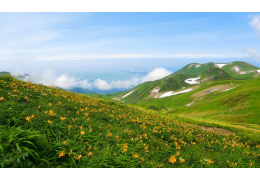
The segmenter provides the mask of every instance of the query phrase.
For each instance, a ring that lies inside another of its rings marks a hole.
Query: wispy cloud
[[[259,62],[260,62],[260,55],[258,51],[253,49],[248,48],[244,51],[246,51],[246,53],[248,53],[251,57]]]
[[[252,15],[254,16],[249,16],[251,19],[252,17],[252,19],[249,24],[259,33],[260,33],[260,15]]]
[[[183,54],[163,55],[157,55],[139,54],[115,54],[111,55],[62,55],[58,56],[40,57],[35,58],[38,60],[48,61],[61,60],[82,60],[101,59],[114,59],[133,58],[239,58],[248,57],[248,54],[226,54],[228,55],[222,54]]]
[[[33,49],[21,50],[13,51],[15,50],[9,51],[0,51],[0,54],[4,54],[17,53],[29,53],[40,52],[44,52],[55,51],[60,49],[60,47],[53,47],[55,48],[41,49]]]

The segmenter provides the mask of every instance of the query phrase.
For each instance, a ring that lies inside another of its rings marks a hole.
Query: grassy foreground
[[[0,167],[7,167],[260,167],[260,145],[254,145],[242,134],[226,134],[219,132],[205,131],[195,126],[179,121],[172,117],[126,105],[116,102],[94,98],[46,86],[21,81],[7,75],[0,78]]]

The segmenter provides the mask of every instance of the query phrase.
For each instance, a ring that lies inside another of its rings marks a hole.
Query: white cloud
[[[163,68],[156,68],[156,69],[149,73],[144,77],[140,78],[132,77],[131,79],[122,81],[123,80],[113,81],[109,83],[104,80],[98,79],[94,81],[93,86],[94,86],[99,89],[105,90],[109,90],[115,88],[123,88],[127,89],[142,83],[144,82],[157,80],[172,74],[172,72],[167,70]]]
[[[258,51],[253,49],[247,48],[245,51],[254,59],[258,61],[259,63],[260,61],[260,55]]]
[[[260,15],[255,15],[257,16],[250,16],[252,19],[249,24],[257,31],[260,33]]]
[[[45,70],[40,76],[32,75],[26,76],[24,80],[27,81],[31,81],[37,83],[41,83],[45,85],[52,86],[57,86],[65,89],[69,89],[75,86],[77,86],[88,89],[92,89],[93,88],[91,84],[88,79],[82,80],[77,79],[79,78],[70,77],[70,76],[66,74],[62,74],[61,76],[56,76],[56,75],[53,70]],[[20,74],[24,74],[24,73],[17,71],[11,74],[16,76]]]
[[[155,70],[147,74],[142,80],[142,82],[151,81],[157,80],[167,76],[171,74],[172,74],[172,72],[167,70],[163,68],[156,68]]]
[[[67,55],[43,57],[38,57],[35,59],[45,61],[65,60],[82,60],[101,59],[114,59],[133,58],[239,58],[248,56],[245,54],[229,54],[225,55],[217,54],[183,54],[163,55],[157,55],[139,54],[114,54],[110,55]]]
[[[112,89],[113,88],[111,84],[105,81],[105,80],[104,80],[99,79],[95,80],[93,85],[99,89],[106,90]]]
[[[79,87],[86,89],[93,89],[93,86],[91,82],[90,83],[88,79],[86,79],[84,80],[79,82]]]

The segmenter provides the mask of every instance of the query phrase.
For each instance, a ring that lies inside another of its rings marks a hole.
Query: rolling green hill
[[[219,68],[228,73],[232,78],[245,79],[253,78],[259,75],[256,70],[259,70],[260,68],[252,65],[248,63],[240,61],[233,61],[235,62],[227,63],[215,63],[209,62],[211,63],[201,64],[195,63],[189,64],[179,70],[174,73],[177,74],[181,74],[194,76],[199,76],[200,74],[201,73],[208,69],[215,67]],[[221,67],[221,68],[217,65],[221,64],[225,65]],[[238,69],[236,72],[235,67],[238,67]]]
[[[260,130],[260,113],[259,109],[260,85],[260,77],[257,72],[259,68],[244,62],[236,61],[228,64],[226,63],[219,64],[209,63],[198,66],[198,64],[190,64],[173,74],[157,81],[144,83],[121,95],[127,94],[129,92],[134,91],[130,94],[121,100],[125,103],[146,109],[168,114],[170,116],[183,116],[192,118],[186,122],[195,124],[215,126],[224,128],[228,128],[233,125]],[[189,84],[184,82],[185,79],[198,76],[201,78],[196,81],[199,83]],[[196,72],[190,72],[189,69],[194,70],[198,68]],[[240,74],[240,72],[250,72],[245,74]],[[159,89],[158,93],[152,92]]]
[[[223,167],[260,167],[259,145],[260,133],[252,129],[236,126],[227,126],[232,132],[224,129],[194,125],[182,122],[197,120],[187,117],[170,115],[122,104],[118,102],[91,97],[70,92],[55,88],[18,80],[8,76],[0,76],[0,166],[6,168],[19,167],[26,168],[31,167],[38,168],[42,167],[69,168],[74,167],[78,168],[87,167],[108,167],[112,168],[127,167],[143,168],[156,167],[193,167],[198,168]],[[256,88],[259,78],[251,82],[251,92]],[[237,101],[232,99],[232,101],[220,101],[226,105]],[[247,98],[246,94],[238,99],[242,101]],[[255,135],[250,138],[250,134]]]
[[[152,101],[154,100],[146,100],[149,99],[154,98],[158,99],[162,94],[167,93],[178,93],[182,91],[189,90],[195,91],[193,90],[197,88],[199,83],[201,87],[205,81],[210,81],[235,80],[252,79],[257,77],[260,73],[260,68],[252,65],[245,62],[237,61],[233,61],[235,62],[216,64],[211,62],[204,64],[192,63],[187,65],[181,69],[170,75],[166,77],[159,80],[148,82],[143,83],[139,85],[128,91],[122,92],[119,94],[114,94],[113,99],[120,100],[125,103],[133,104],[137,103],[141,103],[142,100]],[[185,82],[185,80],[194,78],[197,77],[197,83],[193,83]],[[162,103],[160,107],[154,109],[161,109]],[[109,98],[106,95],[102,98]]]

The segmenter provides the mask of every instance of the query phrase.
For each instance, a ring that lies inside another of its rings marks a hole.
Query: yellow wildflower
[[[184,160],[182,157],[178,160],[180,160],[180,164],[181,163],[185,162],[185,158]]]
[[[52,110],[49,111],[49,116],[53,116],[54,114]]]
[[[32,114],[31,119],[35,117],[35,115],[33,115]]]
[[[49,120],[46,121],[51,124],[53,123],[53,122]]]
[[[138,154],[134,154],[132,155],[134,158],[138,158],[139,157]]]
[[[108,137],[111,137],[113,135],[110,133],[109,132]]]
[[[88,156],[92,156],[93,154],[94,153],[90,152],[89,151]]]
[[[115,135],[115,139],[118,140],[119,138],[118,134],[116,137]]]
[[[85,134],[85,131],[81,131],[80,134],[83,135]]]
[[[177,161],[176,160],[175,156],[170,156],[169,161],[169,162],[173,164]]]
[[[208,164],[214,164],[214,161],[213,161],[209,159]]]
[[[127,149],[123,149],[122,153],[127,152]]]
[[[62,120],[63,120],[67,119],[64,117],[59,118]]]
[[[61,144],[66,145],[66,141],[65,141]]]
[[[30,121],[31,118],[28,116],[26,118],[27,121]]]
[[[80,126],[79,129],[83,129],[83,126]]]
[[[65,150],[64,150],[59,153],[59,157],[61,157],[65,156]]]
[[[72,126],[70,125],[68,125],[68,129],[71,129]]]
[[[123,146],[124,149],[128,147],[125,143]]]
[[[6,98],[1,97],[0,100],[1,101],[5,99]]]
[[[28,99],[28,97],[25,97],[23,98]]]

